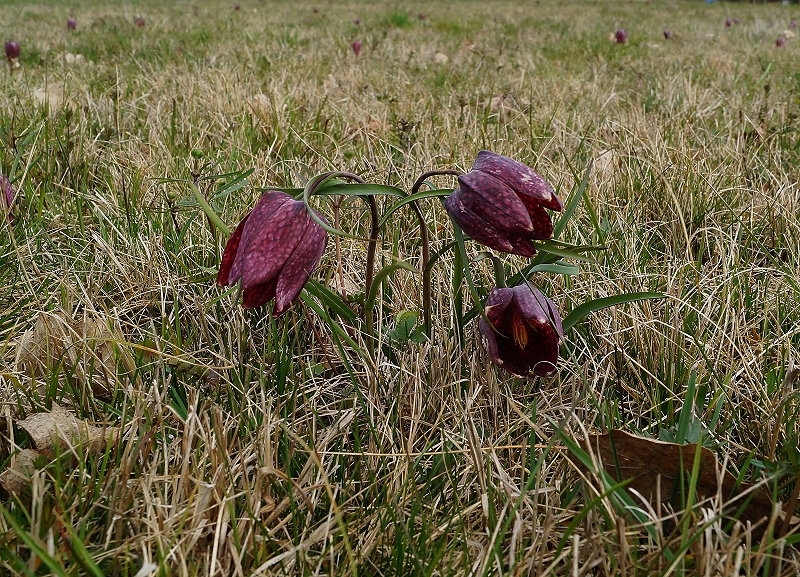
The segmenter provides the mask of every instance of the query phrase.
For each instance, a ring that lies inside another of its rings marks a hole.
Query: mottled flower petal
[[[561,319],[552,301],[537,289],[527,283],[510,289],[504,288],[494,288],[486,300],[485,317],[479,320],[479,330],[485,338],[491,359],[495,364],[516,375],[525,376],[532,372],[539,376],[544,376],[554,371],[558,358],[559,339],[563,334]]]
[[[250,215],[248,214],[239,224],[226,244],[222,257],[217,280],[218,285],[223,286],[227,286],[231,284],[230,279],[230,274],[233,263],[237,253],[244,227]]]
[[[287,194],[274,191],[269,191],[264,194],[248,217],[248,222],[244,227],[237,256],[231,269],[230,277],[234,282],[241,277],[244,288],[253,287],[276,275],[301,238],[308,220],[297,218],[299,211],[305,210],[301,203],[298,207]]]
[[[274,298],[276,294],[276,281],[273,277],[264,282],[244,289],[243,292],[243,306],[246,308],[254,308],[265,304]]]
[[[563,203],[555,193],[551,185],[542,177],[527,166],[511,158],[484,150],[479,152],[472,169],[490,174],[502,181],[513,189],[518,195],[530,197],[538,204],[555,211],[562,211]]]
[[[513,251],[514,247],[508,239],[476,214],[465,207],[461,201],[458,194],[454,193],[445,199],[444,203],[447,211],[453,220],[465,233],[475,240],[489,247],[500,251],[518,254]]]
[[[512,188],[499,179],[487,173],[474,170],[470,173],[458,177],[459,188],[456,192],[466,208],[473,211],[480,210],[481,218],[494,227],[504,231],[520,233],[532,231],[533,227],[531,220],[525,206]]]
[[[239,224],[226,245],[222,258],[217,280],[220,285],[231,285],[241,280],[243,292],[243,305],[247,308],[257,307],[275,299],[274,316],[282,314],[297,297],[321,259],[326,243],[326,232],[309,214],[304,203],[294,199],[285,193],[277,191],[268,191],[261,198],[254,209]]]
[[[283,313],[297,297],[313,271],[317,266],[324,252],[327,239],[327,232],[320,226],[308,226],[303,237],[295,251],[286,262],[278,279],[276,291],[276,301],[274,313],[277,316]]]

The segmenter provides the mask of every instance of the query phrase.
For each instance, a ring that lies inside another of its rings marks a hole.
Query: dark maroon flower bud
[[[616,31],[615,35],[615,39],[616,43],[621,44],[623,44],[627,42],[628,36],[627,31],[621,28]]]
[[[236,4],[238,5],[235,5],[234,10],[236,11],[240,11],[241,9],[240,5]]]
[[[284,313],[297,297],[321,259],[327,240],[327,233],[309,214],[304,203],[282,192],[268,191],[261,198],[255,207],[240,223],[228,241],[224,250],[217,281],[220,286],[230,286],[241,280],[243,291],[243,305],[247,308],[257,307],[275,299],[274,316]]]
[[[673,34],[671,30],[669,29],[665,29],[663,32],[663,34],[664,38],[668,40],[673,38]]]
[[[444,200],[445,208],[455,223],[467,234],[475,240],[489,247],[500,251],[530,257],[537,253],[532,241],[547,239],[552,236],[553,228],[551,219],[545,208],[557,211],[562,210],[563,204],[549,183],[527,166],[510,158],[487,151],[480,151],[470,173],[458,177],[459,187]]]
[[[781,36],[780,36],[776,39],[775,46],[781,48],[779,47],[783,47],[785,45],[786,41],[785,37]]]
[[[15,41],[7,41],[4,46],[6,56],[9,61],[19,58],[20,54],[20,45]]]
[[[546,376],[555,370],[558,359],[559,341],[563,336],[562,321],[554,303],[540,291],[527,283],[511,288],[495,288],[490,292],[485,305],[485,318],[479,319],[479,330],[486,339],[490,356],[493,363],[516,375],[525,376],[532,372],[538,376]]]
[[[66,23],[68,30],[76,30],[77,26],[77,20],[74,18],[68,18]]]
[[[733,21],[729,18],[728,17],[725,21],[725,25],[726,27],[730,27],[733,25]]]
[[[358,57],[362,47],[362,43],[359,41],[355,41],[351,43],[351,47],[355,55]]]
[[[11,211],[15,198],[15,192],[9,180],[4,175],[0,175],[0,217],[4,212],[9,221],[13,221]]]
[[[138,16],[134,18],[134,23],[136,26],[141,28],[145,26],[145,19],[142,17]]]
[[[360,25],[361,21],[361,19],[360,18],[357,18],[353,20],[355,25]]]

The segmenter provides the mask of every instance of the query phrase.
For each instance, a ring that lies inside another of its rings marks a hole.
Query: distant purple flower
[[[486,339],[491,359],[493,363],[518,376],[527,376],[532,372],[538,376],[546,376],[555,370],[558,359],[559,341],[563,336],[562,322],[555,304],[539,290],[527,283],[510,288],[494,288],[490,293],[485,304],[485,318],[479,319],[479,330]]]
[[[359,41],[355,41],[351,43],[351,47],[356,57],[358,57],[362,47],[362,43]]]
[[[673,38],[673,34],[671,30],[670,29],[666,29],[663,31],[663,35],[666,40],[672,39]]]
[[[322,257],[327,239],[327,233],[309,214],[304,203],[296,200],[284,192],[268,191],[261,198],[254,208],[240,223],[227,242],[223,253],[217,280],[219,286],[231,286],[242,280],[243,304],[245,308],[257,307],[275,299],[273,314],[277,316],[286,311],[299,294]]]
[[[74,18],[68,18],[66,23],[68,31],[69,30],[76,30],[77,26],[77,20]]]
[[[789,25],[791,29],[795,29],[798,27],[798,23],[796,19],[792,19],[790,22],[790,25]]]
[[[627,42],[628,36],[627,32],[625,29],[621,28],[616,31],[615,35],[615,39],[616,43],[621,44],[623,44]]]
[[[740,19],[738,18],[734,18],[733,21],[734,24],[738,24],[740,23]]]
[[[776,39],[775,46],[779,48],[784,46],[786,42],[786,41],[785,37],[781,36],[780,36]]]
[[[725,21],[725,25],[726,27],[730,27],[733,25],[733,21],[729,18],[728,17]]]
[[[9,180],[4,175],[0,175],[0,217],[4,212],[10,221],[14,221],[11,215],[11,209],[15,199],[15,192]]]
[[[238,5],[235,5],[234,10],[236,11],[240,11],[241,9],[240,5],[236,4]]]
[[[10,62],[20,57],[20,45],[15,41],[7,41],[4,46],[6,56],[9,61]]]
[[[142,16],[138,16],[134,18],[134,23],[136,26],[141,28],[145,26],[145,20]]]
[[[361,19],[359,18],[355,18],[354,20],[354,24],[356,25],[360,25],[361,21]]]

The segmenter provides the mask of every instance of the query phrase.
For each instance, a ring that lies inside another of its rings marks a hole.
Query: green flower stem
[[[372,292],[375,273],[375,264],[378,238],[380,229],[380,216],[374,194],[365,196],[365,201],[368,205],[370,210],[371,224],[368,242],[365,276],[365,296]],[[356,174],[345,172],[331,172],[319,176],[307,188],[304,194],[307,199],[326,182],[332,178],[343,178],[354,181],[360,184],[365,184],[364,180]],[[374,352],[374,312],[371,307],[365,306],[363,318],[370,352]]]
[[[232,230],[225,224],[207,201],[197,186],[193,182],[189,182],[194,196],[196,200],[208,218],[213,228],[215,228],[230,237]]]
[[[431,267],[427,266],[430,260],[430,249],[429,230],[423,214],[417,202],[411,202],[411,206],[419,222],[422,247],[421,263],[422,273],[423,297],[423,314],[426,337],[431,337],[432,320],[431,319],[432,314],[431,307],[432,296],[431,277]],[[416,181],[412,187],[411,194],[416,194],[427,179],[436,175],[451,175],[458,176],[462,173],[452,170],[445,170],[443,171],[429,171],[422,174]]]

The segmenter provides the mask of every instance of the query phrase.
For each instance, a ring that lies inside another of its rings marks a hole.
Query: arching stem
[[[430,258],[430,247],[429,230],[423,214],[417,202],[411,202],[412,209],[417,217],[420,229],[420,235],[422,246],[422,261],[423,309],[425,332],[427,338],[431,336],[432,323],[431,318],[432,313],[431,308],[432,295],[431,278],[431,271],[428,265]],[[429,171],[422,174],[415,182],[411,190],[412,195],[418,192],[427,179],[433,176],[440,175],[449,175],[458,176],[463,173],[452,170],[444,170],[440,171]]]

